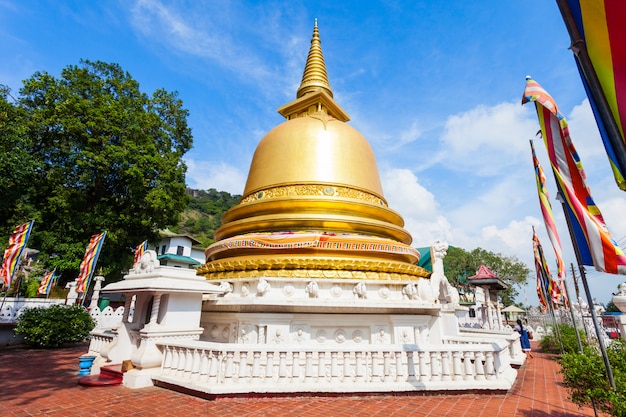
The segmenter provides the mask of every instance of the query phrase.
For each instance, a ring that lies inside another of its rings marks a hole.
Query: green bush
[[[76,305],[69,306],[63,305],[53,305],[46,308],[42,307],[32,308],[24,311],[18,318],[15,333],[23,336],[25,341],[28,345],[40,348],[53,348],[73,343],[81,342],[88,336],[90,331],[94,328],[96,323],[84,307]]]
[[[617,417],[626,417],[626,359],[626,343],[622,340],[614,340],[607,349],[608,356],[617,390],[612,390],[609,383],[603,359],[597,350],[587,347],[582,354],[574,352],[565,354],[560,360],[562,368],[561,372],[564,376],[564,384],[568,390],[572,401],[581,406],[585,405],[590,406],[595,402],[596,407],[601,411]]]
[[[580,351],[574,327],[564,324],[558,324],[558,333],[554,328],[554,326],[548,326],[548,330],[542,338],[540,342],[540,347],[543,352],[561,354],[561,345],[558,336],[560,334],[563,347],[565,353],[579,352]],[[583,329],[578,330],[583,347],[588,345]]]

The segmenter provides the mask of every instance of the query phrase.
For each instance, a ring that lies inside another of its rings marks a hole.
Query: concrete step
[[[79,378],[78,384],[84,386],[114,386],[122,384],[123,379],[122,364],[117,364],[115,365],[111,365],[105,366],[100,369],[100,374],[94,375],[90,375]]]

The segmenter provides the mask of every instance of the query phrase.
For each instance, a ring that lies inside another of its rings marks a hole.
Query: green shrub
[[[580,351],[574,327],[564,324],[558,324],[558,333],[554,328],[554,326],[548,326],[548,330],[542,338],[540,342],[540,347],[543,352],[561,354],[561,345],[558,336],[560,334],[563,347],[565,353],[578,352]],[[588,345],[583,329],[578,330],[583,347]]]
[[[614,340],[607,349],[608,356],[617,390],[612,390],[609,383],[603,359],[597,350],[586,347],[583,354],[574,352],[565,354],[560,360],[562,368],[561,372],[564,376],[564,384],[569,391],[571,400],[580,406],[584,405],[591,406],[595,402],[596,407],[601,411],[617,417],[626,417],[626,359],[626,343],[621,340]]]
[[[18,317],[15,333],[23,336],[25,342],[29,345],[39,348],[53,348],[62,346],[68,344],[80,342],[84,340],[95,326],[95,322],[84,307],[76,305],[69,306],[63,305],[53,305],[47,308],[39,307],[26,310]]]

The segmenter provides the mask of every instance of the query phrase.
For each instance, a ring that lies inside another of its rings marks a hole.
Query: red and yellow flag
[[[564,281],[566,277],[566,270],[562,255],[562,247],[559,235],[556,226],[546,184],[546,178],[543,169],[536,156],[532,140],[531,139],[530,143],[537,187],[540,207],[548,235],[554,250],[557,263],[557,284],[559,288],[563,304],[568,305],[566,301],[567,295],[565,289]]]
[[[14,274],[20,257],[23,250],[26,246],[34,221],[31,221],[20,225],[15,228],[9,239],[9,244],[5,250],[0,271],[3,281],[5,287],[10,287],[12,283]]]
[[[102,233],[92,236],[88,245],[82,261],[80,265],[80,272],[77,281],[76,292],[83,293],[87,290],[91,278],[94,272],[100,251],[106,235],[106,231]]]
[[[134,255],[134,264],[138,263],[141,258],[147,249],[147,239],[140,244],[136,247]]]
[[[38,294],[49,294],[49,293],[51,289],[54,285],[55,279],[56,281],[55,271],[50,271],[52,272],[47,272],[42,279],[40,283],[40,285],[38,289]]]

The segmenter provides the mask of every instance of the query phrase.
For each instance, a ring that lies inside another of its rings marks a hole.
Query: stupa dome
[[[297,183],[304,184],[311,183],[347,186],[362,190],[383,199],[383,193],[374,154],[368,142],[356,129],[345,123],[329,117],[323,120],[324,113],[314,114],[307,117],[301,117],[284,122],[273,129],[263,138],[257,147],[251,165],[244,193],[244,197],[272,186]]]

